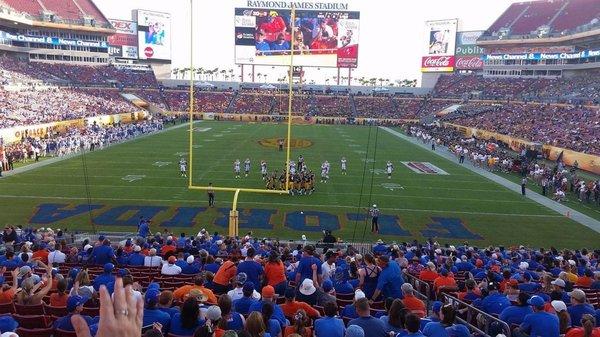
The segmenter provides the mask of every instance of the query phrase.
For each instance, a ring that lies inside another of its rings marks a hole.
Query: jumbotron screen
[[[292,33],[291,10],[283,9],[235,8],[235,60],[237,64],[274,65],[289,65],[291,45],[293,40],[294,58],[293,64],[299,66],[356,68],[358,61],[358,48],[360,20],[360,11],[338,11],[296,10],[295,15],[294,29]]]

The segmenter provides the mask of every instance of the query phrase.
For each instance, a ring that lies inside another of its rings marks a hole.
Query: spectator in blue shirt
[[[138,232],[138,236],[145,239],[150,233],[150,229],[147,220],[143,219],[142,219],[139,225]]]
[[[193,335],[195,330],[200,326],[204,325],[205,322],[199,318],[200,309],[199,304],[196,297],[190,297],[183,303],[182,307],[181,312],[174,315],[171,321],[170,329],[170,333],[177,335],[185,336],[189,336]]]
[[[285,38],[283,34],[279,34],[276,41],[272,42],[270,46],[270,49],[274,51],[290,51],[290,44],[289,42],[285,40]]]
[[[354,288],[348,281],[348,271],[347,266],[343,265],[336,268],[333,280],[334,282],[334,289],[337,294],[350,294],[354,293]]]
[[[143,266],[145,257],[141,252],[141,248],[139,245],[135,245],[133,249],[133,251],[130,255],[128,260],[128,264],[132,266]]]
[[[264,54],[265,51],[269,51],[271,48],[270,49],[270,44],[266,41],[265,40],[265,34],[261,31],[260,31],[256,34],[256,38],[255,45],[256,49],[259,54]]]
[[[355,325],[360,326],[363,330],[368,332],[368,337],[388,337],[385,325],[383,321],[370,315],[370,308],[368,300],[365,298],[361,298],[355,302],[355,307],[359,317],[352,320],[347,325]]]
[[[345,306],[340,313],[342,317],[351,318],[358,318],[359,316],[356,310],[356,309],[355,305],[357,301],[361,299],[366,298],[366,296],[362,290],[358,288],[355,292],[354,298],[354,302]]]
[[[514,305],[504,308],[499,317],[499,318],[510,325],[514,324],[519,326],[523,321],[526,316],[533,313],[532,309],[527,302],[530,296],[523,292],[518,294],[518,301],[517,305]]]
[[[308,278],[313,279],[313,274],[312,265],[317,265],[317,274],[318,284],[314,284],[317,286],[321,284],[322,280],[322,273],[321,269],[322,263],[319,259],[313,256],[315,249],[313,245],[306,245],[304,249],[303,255],[299,262],[297,270],[296,279],[296,284],[301,284],[304,279]]]
[[[262,313],[262,307],[264,303],[268,302],[273,303],[274,309],[272,318],[276,319],[280,324],[281,327],[285,327],[287,323],[286,324],[286,319],[282,310],[279,305],[275,304],[275,292],[273,286],[268,285],[263,288],[261,294],[263,299],[252,304],[251,304],[249,308],[249,312],[257,311]]]
[[[406,329],[409,333],[403,336],[410,337],[425,337],[425,335],[420,331],[420,327],[421,323],[419,317],[413,314],[408,314],[405,319]]]
[[[76,295],[68,296],[67,305],[66,307],[68,312],[66,316],[59,318],[53,323],[52,327],[55,329],[59,329],[67,331],[75,331],[73,326],[71,320],[72,315],[80,315],[83,309],[83,305],[86,303],[89,298]],[[89,316],[81,315],[81,316],[86,322],[89,326],[94,323],[94,319]]]
[[[535,282],[531,282],[532,278],[530,274],[526,273],[522,275],[522,279],[524,280],[524,283],[519,284],[518,288],[521,291],[529,293],[536,293],[541,287],[539,283]]]
[[[113,268],[114,270],[114,265],[111,263],[106,263],[104,266],[104,272],[94,278],[93,285],[95,291],[99,291],[101,285],[105,285],[108,289],[110,284],[114,284],[115,280],[115,278],[112,274]]]
[[[113,249],[110,245],[110,241],[107,239],[102,240],[102,245],[95,247],[92,253],[92,258],[94,263],[99,265],[103,265],[110,262],[114,261],[116,258],[115,253]]]
[[[264,272],[262,265],[254,260],[255,252],[255,248],[251,247],[247,249],[247,255],[246,259],[238,264],[237,269],[237,274],[244,273],[247,275],[247,281],[253,282],[257,291],[259,291],[262,279]]]
[[[156,321],[162,325],[162,331],[165,335],[169,332],[171,320],[171,316],[167,313],[163,311],[158,308],[158,304],[160,293],[158,288],[158,284],[154,283],[149,286],[146,292],[145,297],[145,305],[143,315],[143,321],[142,326],[144,327],[153,325]],[[194,307],[198,308],[197,303]],[[174,332],[172,333],[178,334],[182,334]]]
[[[399,265],[394,261],[390,261],[388,256],[384,255],[379,257],[379,265],[381,269],[378,280],[376,289],[371,300],[376,301],[381,293],[384,298],[402,298],[401,286],[404,282]]]
[[[259,301],[253,298],[254,288],[254,284],[251,282],[246,282],[243,287],[243,297],[234,301],[233,306],[235,311],[244,315],[247,315],[250,311],[250,307],[255,303]]]
[[[470,333],[467,327],[461,324],[455,324],[456,315],[456,311],[452,305],[446,305],[442,307],[440,312],[440,316],[442,320],[439,322],[431,322],[426,325],[422,332],[425,336],[430,337],[440,337],[453,336],[460,337],[464,336],[469,337]]]
[[[169,315],[172,319],[175,314],[180,312],[180,310],[178,306],[173,307],[173,292],[169,290],[164,290],[160,293],[158,301],[158,309],[169,314]]]
[[[559,337],[559,321],[557,316],[553,314],[545,312],[544,309],[545,302],[540,296],[533,296],[527,301],[533,308],[534,313],[525,316],[523,322],[514,333],[513,336],[519,337],[530,336]]]
[[[498,284],[494,282],[490,282],[488,285],[488,289],[489,293],[485,298],[474,301],[473,305],[478,308],[489,314],[495,315],[499,315],[505,308],[511,306],[511,302],[505,295],[498,292]]]
[[[200,267],[199,263],[196,262],[194,257],[195,256],[191,255],[187,257],[186,262],[186,263],[181,266],[182,270],[182,274],[188,274],[188,275],[192,274],[196,274],[200,272]]]
[[[571,299],[571,306],[567,310],[570,316],[572,325],[576,327],[581,327],[581,319],[584,314],[589,314],[595,317],[595,310],[593,306],[586,302],[586,294],[580,289],[575,289],[568,294]]]
[[[317,319],[314,323],[314,331],[315,337],[344,337],[345,329],[344,324],[342,320],[336,317],[338,309],[336,302],[332,301],[324,303],[324,309],[325,317]]]

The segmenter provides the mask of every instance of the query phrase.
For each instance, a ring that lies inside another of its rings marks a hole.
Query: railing
[[[427,302],[428,305],[429,301],[433,298],[432,296],[431,287],[428,282],[423,281],[412,275],[405,270],[403,271],[404,275],[405,282],[410,283],[415,291],[424,296]],[[429,309],[429,305],[427,306]]]
[[[507,337],[511,337],[511,333],[510,326],[505,322],[459,299],[449,294],[443,293],[441,295],[445,303],[452,305],[460,314],[455,317],[457,321],[469,327],[470,330],[487,337],[494,337],[501,333]],[[494,329],[493,335],[490,335],[492,324]]]

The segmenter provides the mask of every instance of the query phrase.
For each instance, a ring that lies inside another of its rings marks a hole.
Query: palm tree
[[[228,71],[224,69],[220,71],[220,73],[224,78],[226,76],[227,72]]]
[[[177,75],[179,74],[179,68],[176,68],[172,69],[172,74],[175,75],[176,80],[178,77]]]

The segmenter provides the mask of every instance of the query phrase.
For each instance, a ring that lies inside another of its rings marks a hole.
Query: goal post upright
[[[194,54],[193,49],[194,45],[193,28],[193,0],[190,0],[190,51],[189,106],[189,137],[188,162],[189,169],[188,186],[188,190],[233,192],[234,194],[232,205],[229,216],[228,236],[239,236],[239,212],[237,209],[238,198],[240,193],[256,193],[280,195],[285,195],[289,194],[289,183],[290,179],[289,170],[291,142],[292,109],[293,95],[293,67],[294,45],[295,13],[295,6],[292,6],[291,15],[291,26],[292,32],[290,42],[289,75],[288,117],[287,132],[286,157],[286,167],[285,188],[280,190],[275,190],[248,188],[232,187],[206,186],[195,186],[193,180],[193,145],[194,141],[193,128],[194,121],[193,117],[194,113],[194,62],[193,58]]]

